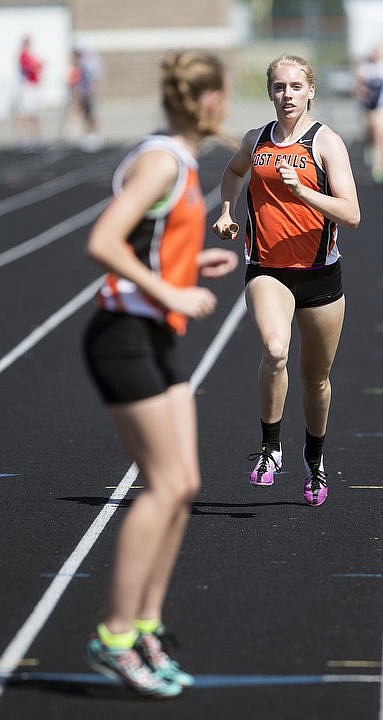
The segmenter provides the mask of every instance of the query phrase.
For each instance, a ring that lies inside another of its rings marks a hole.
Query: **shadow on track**
[[[20,673],[20,675],[13,677],[6,682],[9,687],[17,687],[17,690],[30,690],[37,689],[45,692],[49,692],[86,697],[87,699],[124,701],[129,700],[141,703],[150,700],[153,702],[154,698],[140,696],[121,683],[115,682],[104,677],[90,674],[88,675],[74,676],[57,673],[37,673],[35,678],[32,673]]]
[[[248,518],[255,517],[255,513],[245,512],[227,512],[228,509],[239,508],[246,510],[252,508],[287,506],[308,507],[305,502],[285,501],[280,500],[273,502],[243,503],[234,503],[214,502],[210,503],[197,501],[192,504],[190,515],[199,516],[224,515],[234,518]],[[57,499],[62,501],[101,507],[105,505],[118,505],[123,508],[129,508],[134,499],[115,500],[100,496],[66,496]]]

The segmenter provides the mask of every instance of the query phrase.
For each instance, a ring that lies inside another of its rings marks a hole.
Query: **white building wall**
[[[41,86],[42,102],[45,106],[61,104],[65,96],[65,82],[68,65],[68,56],[72,33],[69,9],[62,6],[38,7],[14,7],[0,8],[0,41],[1,53],[0,76],[0,117],[8,113],[17,95],[19,79],[17,69],[17,59],[22,38],[27,35],[31,37],[33,53],[44,63]]]

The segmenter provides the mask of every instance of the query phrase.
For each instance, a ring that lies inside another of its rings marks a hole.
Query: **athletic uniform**
[[[85,352],[90,371],[106,402],[113,403],[135,401],[162,393],[171,385],[186,381],[187,377],[179,362],[177,336],[186,333],[186,317],[176,312],[168,312],[128,280],[108,272],[98,294],[99,310],[87,329],[85,337]],[[165,150],[177,159],[179,169],[177,179],[171,193],[150,210],[126,240],[126,252],[133,252],[146,266],[176,287],[195,286],[198,276],[196,257],[202,248],[204,239],[206,210],[198,179],[198,167],[194,158],[177,142],[167,136],[153,135],[145,138],[139,146],[126,157],[118,167],[113,178],[114,195],[121,193],[125,174],[140,154],[154,150]]]
[[[296,169],[301,183],[325,195],[331,195],[327,176],[316,151],[317,136],[323,125],[315,121],[301,137],[288,144],[277,143],[274,136],[276,121],[262,127],[251,153],[251,173],[247,194],[248,219],[246,228],[245,255],[247,266],[246,283],[259,275],[271,275],[287,286],[294,295],[297,308],[312,307],[335,301],[343,295],[337,238],[338,231],[337,224],[293,195],[281,181],[276,167],[283,158]]]

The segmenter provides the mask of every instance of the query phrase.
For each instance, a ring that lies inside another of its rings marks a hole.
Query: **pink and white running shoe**
[[[328,493],[327,474],[324,470],[324,465],[323,454],[319,463],[308,463],[305,458],[304,452],[305,448],[303,448],[303,458],[306,476],[306,480],[304,486],[304,496],[306,501],[310,506],[317,507],[324,503],[327,497]]]
[[[279,450],[270,450],[269,446],[266,443],[262,448],[261,452],[249,455],[249,460],[253,461],[257,461],[254,469],[250,475],[249,480],[251,484],[265,486],[271,486],[274,482],[274,472],[281,472],[282,462],[282,452],[281,445],[279,445]]]

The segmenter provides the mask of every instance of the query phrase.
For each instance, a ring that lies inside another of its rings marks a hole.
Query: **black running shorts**
[[[180,364],[178,341],[177,335],[167,326],[159,324],[151,319],[133,316],[123,313],[117,313],[99,310],[89,323],[85,331],[83,345],[88,370],[105,402],[109,404],[134,402],[163,393],[171,386],[188,380],[186,373]]]
[[[330,265],[319,268],[300,269],[290,268],[276,268],[262,267],[258,265],[249,264],[247,267],[245,285],[254,278],[263,275],[270,276],[276,279],[288,288],[292,293],[295,299],[296,309],[311,308],[332,303],[339,299],[343,296],[341,265],[339,260]]]

